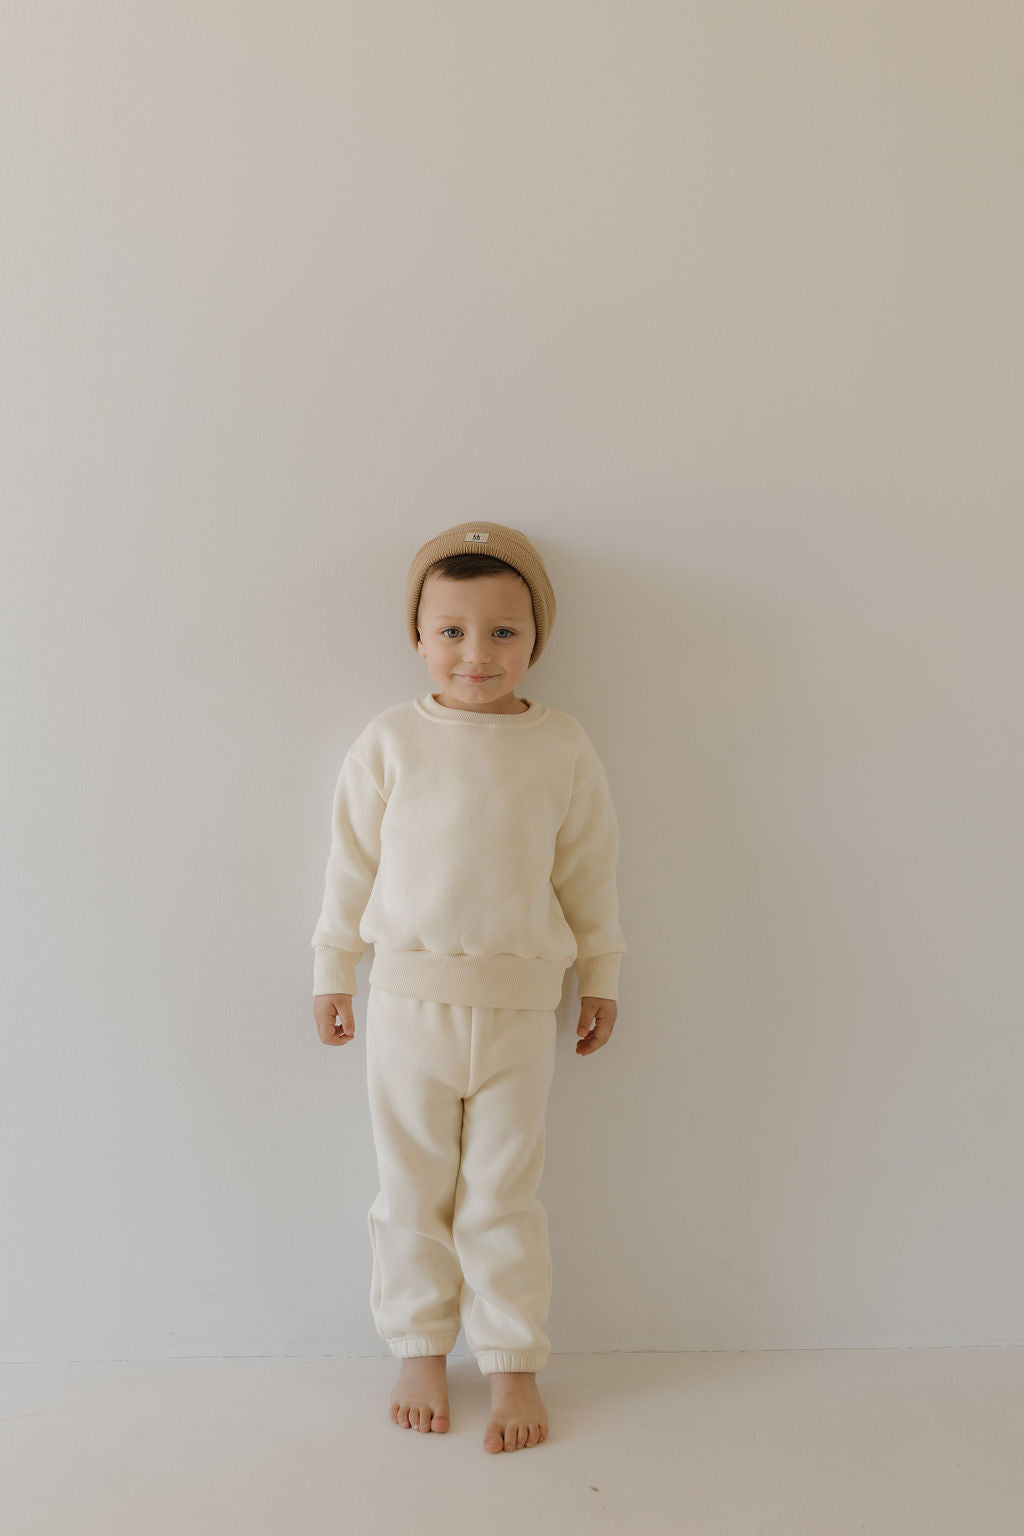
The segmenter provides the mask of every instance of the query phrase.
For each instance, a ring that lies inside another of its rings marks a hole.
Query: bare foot
[[[496,1373],[490,1373],[491,1393],[491,1414],[484,1433],[483,1446],[489,1452],[511,1451],[536,1445],[546,1439],[548,1434],[547,1412],[536,1384],[535,1373],[527,1372]]]
[[[447,1432],[449,1428],[449,1404],[446,1373],[446,1355],[409,1357],[403,1359],[398,1380],[391,1396],[390,1417],[401,1427],[418,1429],[422,1432]]]

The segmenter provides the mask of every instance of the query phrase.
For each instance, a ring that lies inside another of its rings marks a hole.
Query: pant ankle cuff
[[[409,1335],[388,1339],[387,1342],[393,1354],[400,1358],[416,1358],[430,1356],[447,1355],[453,1348],[458,1336],[458,1332],[450,1334],[440,1335]]]
[[[476,1358],[481,1373],[487,1375],[498,1372],[528,1372],[535,1373],[545,1368],[548,1362],[550,1350],[490,1350],[477,1352]]]

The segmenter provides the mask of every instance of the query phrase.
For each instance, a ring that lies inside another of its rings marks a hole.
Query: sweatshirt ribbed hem
[[[562,996],[564,974],[572,959],[557,963],[511,955],[484,956],[451,955],[425,950],[398,951],[376,945],[374,961],[369,974],[369,984],[382,990],[426,1000],[470,1006],[540,1010],[557,1010]]]

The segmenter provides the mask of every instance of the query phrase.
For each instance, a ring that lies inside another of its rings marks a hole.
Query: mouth
[[[462,679],[474,682],[479,682],[493,680],[493,676],[478,676],[461,674]]]

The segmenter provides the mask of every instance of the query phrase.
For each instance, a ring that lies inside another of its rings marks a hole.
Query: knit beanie
[[[556,609],[555,596],[540,555],[531,542],[519,530],[494,522],[463,522],[444,531],[423,545],[415,555],[408,575],[406,595],[407,623],[413,646],[418,649],[417,612],[425,576],[428,570],[436,561],[455,554],[478,553],[496,557],[515,569],[527,583],[531,591],[536,637],[529,665],[533,665],[540,656],[553,625]]]

